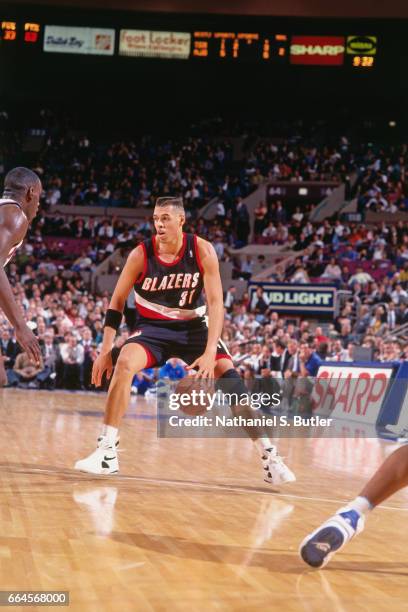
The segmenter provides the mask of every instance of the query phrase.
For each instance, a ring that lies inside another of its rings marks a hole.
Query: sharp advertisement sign
[[[345,38],[342,36],[292,36],[290,48],[290,60],[291,64],[306,65],[317,65],[338,66],[343,65],[345,49]]]

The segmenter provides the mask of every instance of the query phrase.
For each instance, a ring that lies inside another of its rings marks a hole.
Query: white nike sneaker
[[[272,449],[266,449],[262,457],[263,467],[265,474],[264,479],[265,481],[274,485],[279,485],[296,481],[296,478],[293,472],[287,467],[282,458],[278,453],[275,447],[270,448]]]
[[[322,568],[328,563],[332,556],[342,548],[356,535],[363,531],[365,522],[365,516],[357,511],[348,507],[343,507],[338,510],[336,514],[329,519],[316,530],[307,536],[302,542],[299,549],[300,555],[304,562],[314,568]]]
[[[100,436],[98,439],[98,444],[96,450],[86,458],[75,463],[74,469],[85,472],[95,474],[113,474],[119,472],[119,464],[116,449],[119,443],[119,439],[116,440],[115,447],[109,444],[106,436]]]

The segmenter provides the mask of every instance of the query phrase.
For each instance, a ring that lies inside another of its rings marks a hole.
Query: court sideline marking
[[[296,499],[305,501],[322,502],[344,505],[348,500],[318,497],[304,496],[293,493],[281,493],[273,490],[267,491],[253,489],[249,490],[243,487],[230,485],[193,482],[189,481],[169,480],[136,476],[115,476],[113,481],[111,476],[99,475],[92,475],[92,480],[95,482],[111,480],[113,485],[117,482],[130,480],[131,481],[141,482],[154,485],[181,486],[185,486],[193,488],[213,490],[221,492],[225,491],[237,493],[250,493],[264,495],[273,495],[277,497]],[[58,472],[43,468],[30,468],[29,473],[50,474],[58,476]],[[380,505],[376,507],[387,510],[408,512],[408,507],[397,507],[385,505]],[[83,473],[84,478],[79,478],[78,482],[89,482],[89,478]],[[63,475],[72,475],[71,470]],[[19,473],[24,475],[24,469]]]

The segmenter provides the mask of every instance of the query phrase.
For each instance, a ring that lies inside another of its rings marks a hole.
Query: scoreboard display
[[[34,21],[16,21],[6,19],[0,22],[0,39],[1,49],[12,45],[30,47],[36,46],[44,52],[57,52],[84,53],[84,49],[93,54],[166,59],[200,62],[212,61],[225,62],[248,62],[279,66],[344,66],[362,70],[371,70],[375,65],[377,54],[377,35],[354,34],[343,35],[307,35],[279,32],[243,31],[217,30],[198,29],[191,31],[164,31],[159,28],[152,30],[107,29],[90,26],[85,27],[42,24]],[[109,50],[102,49],[102,40],[106,41],[109,36]]]
[[[285,34],[280,34],[264,35],[260,33],[242,32],[223,32],[193,31],[192,50],[192,56],[198,58],[247,60],[252,61],[269,61],[279,63],[286,63],[289,50],[289,37]]]
[[[19,23],[21,22],[2,20],[1,25],[0,40],[6,42],[20,42],[32,44],[39,42],[41,27],[39,23],[29,22]]]
[[[304,65],[337,66],[347,65],[357,68],[370,68],[374,66],[377,49],[377,36],[312,36],[292,35],[280,33],[272,34],[266,34],[258,32],[228,32],[194,31],[192,42],[192,57],[203,59],[215,59],[271,63],[283,65]]]

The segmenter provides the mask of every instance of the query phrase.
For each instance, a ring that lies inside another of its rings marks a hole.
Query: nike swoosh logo
[[[116,459],[116,457],[112,457],[110,458],[105,456],[104,459],[106,461],[110,461]]]

